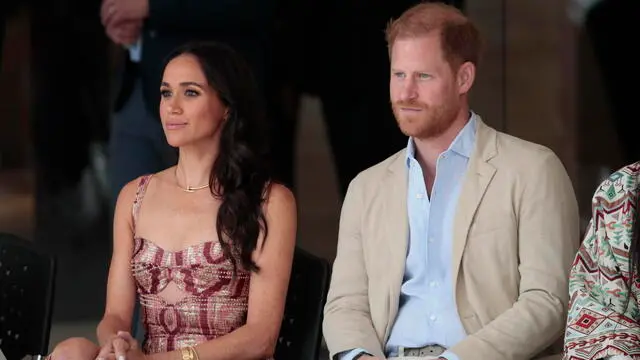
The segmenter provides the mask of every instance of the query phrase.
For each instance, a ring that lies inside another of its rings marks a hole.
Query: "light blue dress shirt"
[[[137,41],[133,44],[130,45],[126,47],[129,53],[130,60],[135,63],[139,63],[141,59],[142,51],[142,37],[139,37]]]
[[[469,159],[475,145],[476,115],[472,113],[469,121],[453,141],[448,149],[439,155],[436,166],[436,176],[430,198],[427,192],[421,167],[415,157],[415,147],[413,139],[409,139],[406,155],[408,178],[407,206],[409,225],[409,243],[398,313],[385,349],[388,356],[396,356],[395,349],[400,346],[407,348],[418,348],[430,345],[440,345],[448,348],[463,340],[466,335],[457,311],[451,268],[453,233],[453,224],[463,179],[466,172]],[[367,349],[354,349],[341,356],[341,360],[350,360],[357,354]],[[455,354],[447,351],[440,356],[450,360],[459,359]]]

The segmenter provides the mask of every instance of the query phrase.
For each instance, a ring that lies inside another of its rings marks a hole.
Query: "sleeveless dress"
[[[151,175],[141,177],[133,207],[134,250],[131,262],[131,267],[137,288],[138,300],[141,306],[143,322],[146,332],[142,350],[147,354],[172,351],[188,346],[194,346],[215,338],[228,334],[246,323],[250,277],[250,273],[239,268],[234,278],[232,261],[225,257],[218,241],[209,241],[191,246],[176,252],[165,250],[151,240],[138,237],[135,230],[138,215]],[[175,303],[168,303],[160,294],[170,283],[174,283],[180,291],[184,293],[184,297]]]

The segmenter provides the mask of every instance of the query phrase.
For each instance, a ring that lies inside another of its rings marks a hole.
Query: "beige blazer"
[[[463,183],[455,218],[451,267],[458,312],[468,337],[450,349],[462,360],[509,360],[537,358],[561,352],[568,298],[568,272],[579,244],[579,215],[574,190],[563,165],[554,153],[547,148],[496,131],[478,120],[476,142]],[[397,314],[407,251],[408,238],[406,154],[404,150],[360,173],[351,183],[342,207],[337,255],[333,268],[332,280],[324,315],[323,331],[331,356],[350,349],[363,348],[384,360],[383,350]]]

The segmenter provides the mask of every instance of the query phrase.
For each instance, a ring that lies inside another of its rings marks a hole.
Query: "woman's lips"
[[[183,128],[188,125],[187,124],[186,122],[167,122],[165,125],[166,129],[169,130],[175,130]]]

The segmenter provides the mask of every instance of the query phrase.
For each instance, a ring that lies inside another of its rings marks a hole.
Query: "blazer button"
[[[157,32],[155,30],[151,30],[149,31],[149,35],[151,38],[155,38],[157,36]]]

